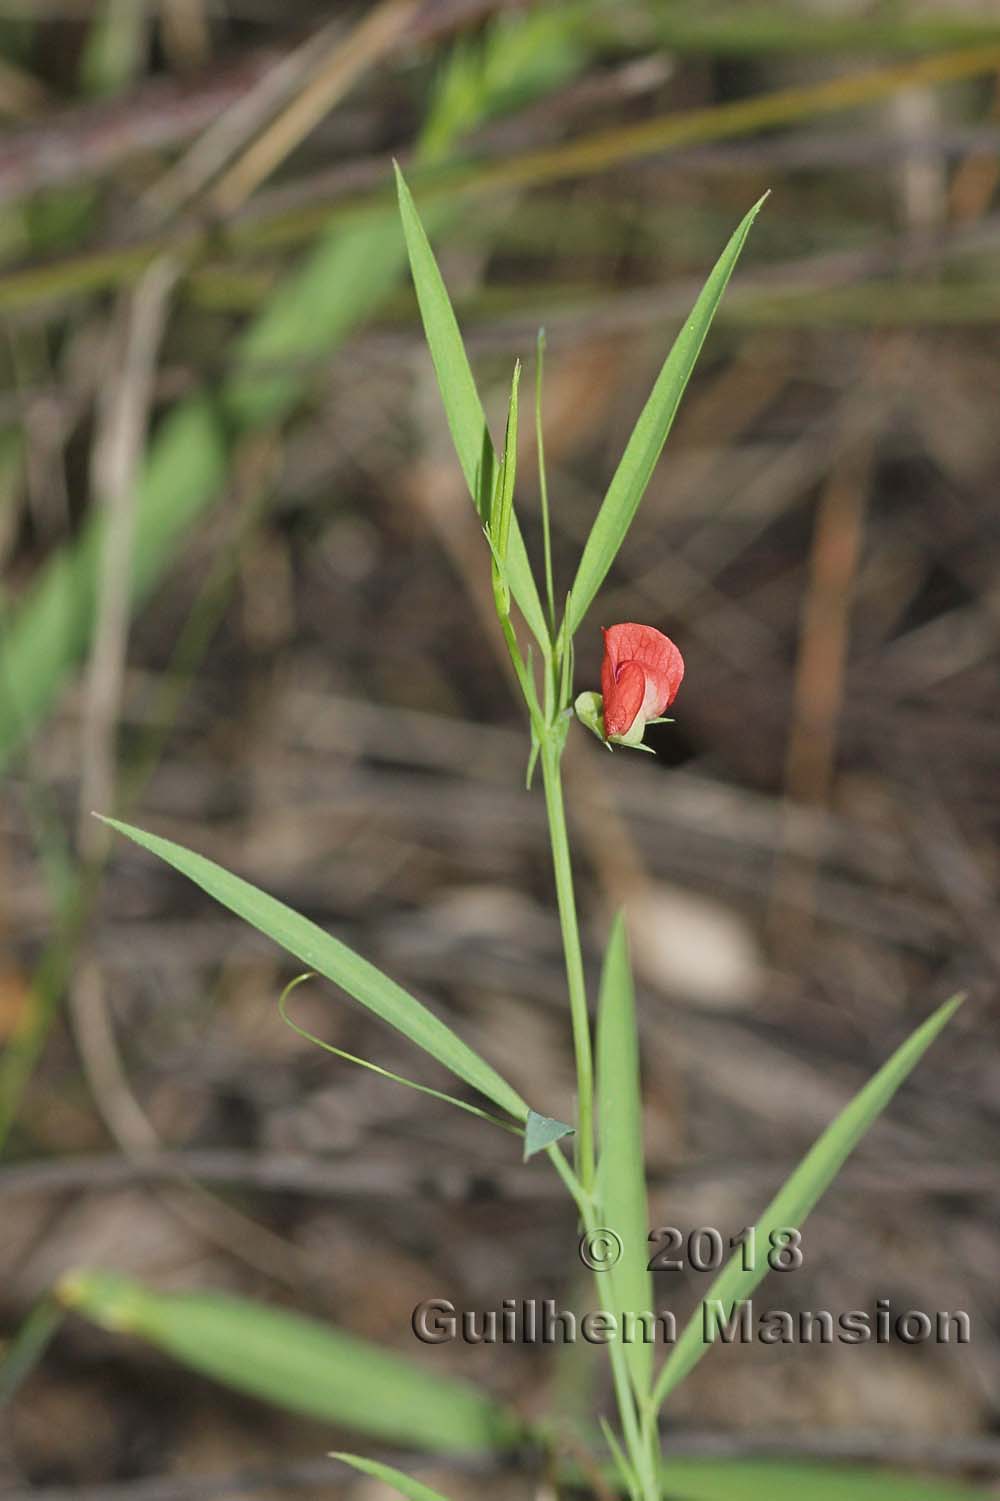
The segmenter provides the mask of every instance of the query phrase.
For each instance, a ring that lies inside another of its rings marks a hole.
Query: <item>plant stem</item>
[[[607,1345],[613,1382],[625,1445],[640,1492],[635,1501],[660,1501],[660,1495],[657,1464],[659,1450],[655,1406],[650,1402],[637,1408],[621,1344],[615,1339]],[[563,1156],[561,1146],[554,1144],[548,1148],[548,1156],[578,1208],[581,1220],[588,1232],[593,1233],[598,1229],[593,1196],[586,1192]],[[599,1301],[603,1288],[600,1274],[594,1273]]]
[[[577,1078],[577,1107],[576,1164],[582,1188],[588,1196],[593,1192],[594,1180],[593,1062],[590,1026],[561,779],[561,747],[550,735],[544,741],[541,754],[544,788],[569,995]]]

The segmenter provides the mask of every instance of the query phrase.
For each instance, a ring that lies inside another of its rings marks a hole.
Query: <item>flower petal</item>
[[[683,657],[675,644],[664,634],[649,626],[633,622],[625,622],[604,630],[605,662],[616,677],[620,676],[622,666],[628,662],[636,663],[643,671],[646,680],[642,708],[644,718],[656,718],[674,701],[684,675]],[[605,682],[605,669],[602,665],[602,688]]]
[[[626,734],[642,710],[647,689],[647,680],[643,669],[635,662],[624,662],[615,673],[609,669],[606,674],[602,667],[602,686],[604,690],[604,723],[606,736],[611,737]]]

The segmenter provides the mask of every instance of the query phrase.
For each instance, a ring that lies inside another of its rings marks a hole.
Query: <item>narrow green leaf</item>
[[[619,1478],[630,1498],[639,1498],[641,1493],[635,1471],[631,1466],[618,1439],[606,1418],[600,1414],[599,1422],[604,1437],[612,1456],[615,1469]]]
[[[527,1119],[528,1107],[514,1089],[427,1007],[357,953],[300,914],[211,861],[172,842],[107,817],[104,822],[177,869],[216,900],[313,969],[328,978],[455,1074],[520,1121]]]
[[[489,519],[497,468],[496,454],[447,290],[411,195],[397,165],[396,176],[400,211],[414,283],[426,337],[456,451],[471,495],[483,523]],[[538,643],[547,650],[548,634],[544,614],[516,516],[512,520],[507,572],[511,591]]]
[[[409,1477],[393,1467],[352,1454],[343,1452],[332,1452],[330,1457],[339,1460],[365,1474],[382,1481],[410,1501],[448,1501],[440,1493]]]
[[[61,1301],[103,1327],[144,1339],[189,1368],[275,1406],[382,1439],[434,1451],[465,1452],[508,1446],[517,1440],[517,1421],[475,1388],[315,1320],[254,1301],[213,1293],[158,1293],[124,1277],[100,1271],[79,1270],[65,1276],[56,1290]]]
[[[925,1480],[907,1475],[869,1468],[772,1459],[727,1460],[680,1458],[668,1461],[660,1468],[661,1482],[671,1495],[682,1496],[688,1501],[801,1501],[920,1501],[975,1501],[983,1492],[953,1481]]]
[[[713,1341],[704,1327],[703,1308],[720,1302],[728,1315],[734,1305],[749,1297],[767,1273],[771,1232],[785,1228],[799,1229],[856,1146],[965,998],[959,995],[945,1003],[907,1039],[823,1133],[768,1206],[756,1226],[756,1256],[744,1270],[742,1251],[737,1252],[718,1276],[677,1341],[660,1372],[653,1392],[657,1407],[699,1361]]]
[[[524,1160],[526,1161],[553,1143],[568,1135],[574,1134],[574,1128],[566,1123],[554,1118],[541,1115],[529,1109],[525,1130],[524,1145]]]
[[[714,316],[751,227],[763,203],[763,196],[742,220],[706,282],[691,313],[674,342],[648,400],[636,424],[589,535],[572,588],[570,631],[575,635],[623,543],[668,436],[680,402]]]
[[[505,435],[504,452],[491,509],[490,530],[496,554],[502,568],[506,564],[513,508],[517,461],[518,415],[518,393],[521,371],[520,360],[515,363],[511,386]]]
[[[649,1269],[648,1218],[643,1154],[641,1092],[634,994],[624,922],[619,912],[612,927],[601,979],[598,1007],[596,1059],[599,1152],[597,1170],[597,1196],[604,1224],[620,1238],[622,1256],[607,1274],[611,1296],[610,1311],[621,1321],[627,1315],[638,1317],[653,1310],[653,1286]],[[642,1337],[642,1326],[638,1321],[632,1338],[623,1344],[629,1374],[640,1403],[648,1397],[652,1374],[653,1344]]]

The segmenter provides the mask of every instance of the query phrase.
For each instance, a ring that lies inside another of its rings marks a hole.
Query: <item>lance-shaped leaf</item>
[[[105,1328],[144,1339],[189,1368],[272,1405],[388,1441],[433,1451],[472,1452],[508,1446],[517,1439],[518,1422],[474,1387],[311,1318],[246,1299],[212,1293],[160,1293],[117,1274],[82,1269],[64,1276],[57,1290],[60,1301]]]
[[[450,298],[411,195],[397,165],[396,174],[400,210],[414,283],[426,337],[456,451],[471,495],[483,523],[489,519],[497,470],[496,456]],[[512,520],[506,569],[511,591],[529,627],[544,650],[548,648],[548,635],[544,613],[516,516]]]
[[[604,1222],[621,1240],[621,1259],[606,1273],[611,1295],[610,1309],[620,1322],[631,1316],[637,1323],[632,1338],[623,1343],[629,1373],[640,1402],[648,1396],[652,1371],[653,1345],[642,1337],[641,1315],[652,1311],[653,1288],[648,1266],[648,1219],[643,1154],[639,1058],[634,995],[624,923],[620,914],[616,915],[606,953],[599,992],[596,1059],[599,1150],[597,1173],[597,1196]]]
[[[712,1343],[712,1332],[706,1330],[703,1309],[721,1304],[727,1320],[734,1306],[750,1296],[770,1269],[767,1259],[772,1232],[787,1228],[800,1229],[812,1209],[838,1173],[843,1164],[965,998],[958,995],[942,1005],[897,1050],[820,1137],[765,1210],[755,1228],[755,1255],[744,1265],[744,1251],[737,1252],[715,1280],[675,1345],[655,1381],[654,1400],[658,1407],[703,1356]]]
[[[237,915],[313,969],[328,978],[456,1075],[523,1123],[529,1107],[516,1091],[484,1060],[421,1002],[342,942],[279,901],[211,861],[171,841],[109,818],[102,820],[172,866]]]
[[[674,417],[714,316],[755,217],[764,201],[761,197],[739,225],[709,277],[693,309],[677,337],[630,438],[588,537],[572,588],[570,631],[575,635],[626,536],[671,429]]]

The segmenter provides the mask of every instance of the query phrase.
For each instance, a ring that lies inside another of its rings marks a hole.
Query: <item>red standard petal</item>
[[[605,656],[602,671],[602,689],[607,700],[606,682],[608,678],[620,679],[623,667],[632,662],[642,669],[645,681],[643,700],[641,706],[644,718],[658,717],[673,701],[683,680],[684,664],[680,651],[667,636],[653,628],[639,623],[626,622],[604,630]]]

